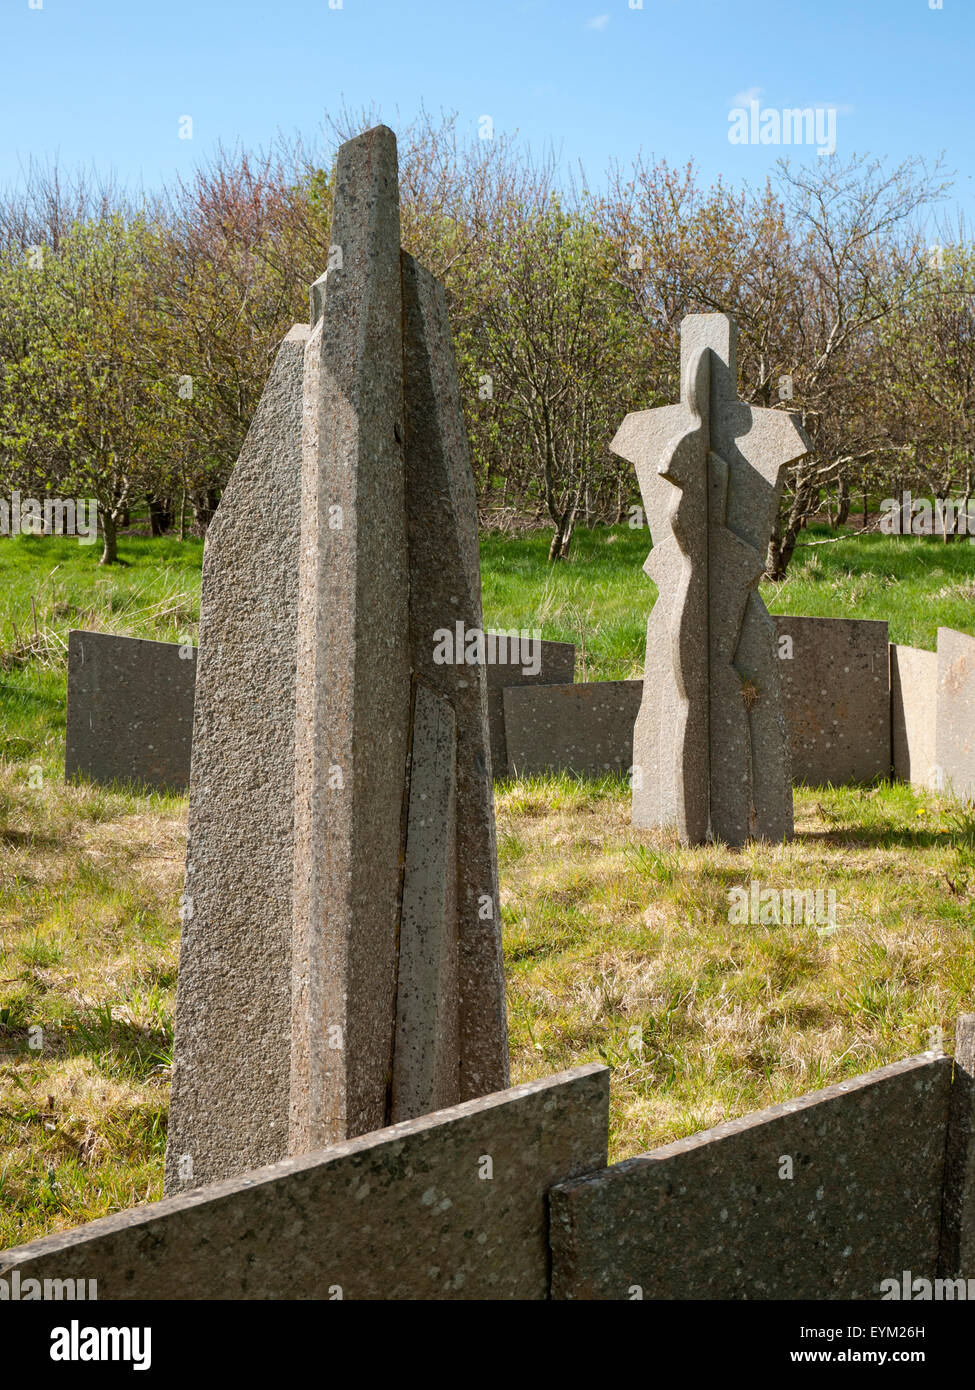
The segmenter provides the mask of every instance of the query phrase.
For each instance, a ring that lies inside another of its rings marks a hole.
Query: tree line
[[[597,191],[581,175],[559,181],[554,158],[535,159],[514,139],[465,139],[456,118],[421,118],[399,137],[403,244],[445,281],[483,526],[549,525],[552,561],[566,557],[576,525],[627,520],[640,500],[632,469],[606,447],[625,413],[677,399],[680,320],[690,312],[727,311],[739,321],[739,381],[744,399],[795,411],[812,442],[812,453],[791,470],[766,564],[771,578],[783,576],[804,525],[825,506],[839,524],[869,509],[868,499],[906,489],[969,501],[975,440],[975,249],[960,226],[933,235],[931,228],[950,186],[939,162],[825,158],[801,167],[782,161],[763,186],[702,185],[694,169],[643,158],[608,170]],[[237,456],[280,340],[294,321],[306,320],[308,288],[328,264],[332,170],[296,140],[261,155],[224,150],[153,196],[135,197],[111,182],[36,166],[0,198],[0,486],[39,496],[82,496],[97,499],[106,564],[117,559],[118,533],[134,512],[147,512],[152,533],[204,533]],[[371,121],[344,116],[331,129],[344,139]]]

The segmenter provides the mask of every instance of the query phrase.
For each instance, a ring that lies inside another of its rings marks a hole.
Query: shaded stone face
[[[723,315],[691,315],[681,325],[681,404],[627,415],[610,448],[636,466],[654,546],[646,566],[660,593],[648,623],[644,697],[634,732],[633,820],[637,826],[675,826],[683,843],[701,843],[711,837],[736,846],[754,837],[779,841],[792,833],[792,809],[788,743],[772,624],[757,587],[779,499],[784,468],[807,452],[806,440],[789,414],[748,405],[737,398],[734,321]]]
[[[643,681],[627,680],[555,685],[528,685],[505,688],[503,697],[505,732],[509,753],[508,776],[527,776],[560,771],[595,777],[628,771],[632,759],[633,731],[643,692]]]
[[[778,635],[779,665],[790,730],[793,782],[819,786],[848,784],[890,777],[891,759],[890,663],[887,621],[786,616],[777,614],[773,620]]]
[[[178,1192],[505,1087],[508,1063],[484,665],[437,663],[435,632],[456,622],[482,629],[476,500],[442,286],[401,251],[395,137],[379,126],[341,147],[336,172],[329,269],[311,288],[312,325],[289,333],[207,541],[200,638],[209,644],[197,685],[187,869],[188,918],[183,932],[167,1192]]]
[[[65,775],[68,781],[80,776],[97,783],[133,782],[155,791],[181,793],[189,780],[195,677],[196,647],[75,630],[69,634]]]
[[[907,1270],[933,1279],[939,1252],[942,1187],[952,1059],[919,1056],[696,1135],[552,1190],[553,1298],[632,1300],[636,1288],[643,1299],[877,1299],[882,1280]]]
[[[452,1300],[546,1299],[549,1289],[548,1192],[552,1185],[605,1165],[607,1155],[609,1071],[592,1064],[430,1115],[160,1202],[114,1215],[0,1254],[0,1278],[96,1280],[99,1300],[163,1299]]]

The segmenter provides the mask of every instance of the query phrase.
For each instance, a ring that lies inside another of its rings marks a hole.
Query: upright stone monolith
[[[201,662],[194,733],[187,890],[194,898],[183,939],[166,1191],[211,1182],[505,1087],[508,1074],[491,772],[483,665],[437,664],[437,632],[458,622],[481,629],[476,503],[442,286],[401,250],[395,137],[380,126],[341,147],[336,173],[328,271],[311,288],[312,328],[293,329],[287,340],[287,410],[281,406],[280,358],[207,545],[201,637],[217,634],[209,664]],[[257,468],[241,474],[257,430],[270,483]]]
[[[751,406],[737,399],[736,326],[728,315],[689,315],[681,326],[681,404],[628,414],[612,443],[613,451],[635,464],[654,546],[645,567],[660,591],[648,624],[643,700],[634,733],[632,818],[637,826],[675,827],[683,843],[698,844],[712,837],[736,846],[753,837],[781,841],[793,828],[788,732],[783,711],[774,628],[757,588],[781,492],[784,467],[807,453],[807,443],[795,420],[785,412]]]
[[[194,707],[185,890],[183,898],[175,1048],[166,1168],[166,1191],[183,1190],[274,1161],[287,1155],[290,1054],[294,740],[303,363],[308,327],[294,327],[283,342],[235,468],[207,535],[203,567],[199,653]]]

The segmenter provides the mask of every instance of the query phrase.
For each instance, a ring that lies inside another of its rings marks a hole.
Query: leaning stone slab
[[[553,1297],[563,1299],[876,1299],[884,1278],[901,1278],[903,1269],[933,1279],[937,1263],[951,1058],[917,1057],[729,1123],[555,1188],[552,1193]]]
[[[576,649],[574,643],[547,641],[540,642],[540,656],[537,673],[531,670],[532,662],[525,663],[519,653],[512,654],[509,648],[509,661],[491,664],[486,667],[489,725],[492,764],[495,781],[506,777],[509,762],[505,736],[504,710],[502,690],[513,686],[571,684],[574,679]]]
[[[65,777],[69,782],[79,776],[96,783],[129,782],[159,792],[183,792],[189,780],[196,649],[180,645],[78,630],[69,633]]]
[[[596,778],[610,773],[626,773],[631,766],[634,726],[643,694],[642,680],[627,680],[556,685],[514,686],[503,690],[505,731],[508,753],[507,776],[516,777],[563,771]]]
[[[608,1070],[591,1065],[477,1100],[199,1190],[119,1214],[0,1254],[0,1276],[28,1278],[96,1279],[98,1299],[300,1299],[456,1300],[546,1299],[549,1286],[547,1192],[552,1185],[605,1164],[608,1132]]]
[[[506,1008],[500,924],[492,771],[487,714],[486,666],[440,662],[438,634],[483,629],[476,495],[444,289],[432,274],[404,252],[402,259],[404,322],[406,516],[409,559],[409,645],[417,704],[424,685],[448,702],[456,719],[456,797],[448,948],[451,966],[441,978],[441,1026],[452,1040],[453,1069],[448,1075],[440,1065],[437,1098],[441,1106],[499,1090],[509,1082]],[[398,1109],[394,1087],[393,1119],[424,1112]]]
[[[966,802],[975,801],[975,639],[952,629],[939,628],[937,653],[938,663],[938,679],[935,774],[933,780],[935,786]]]
[[[169,1193],[281,1159],[287,1154],[290,1053],[292,899],[290,866],[293,840],[294,722],[302,380],[307,327],[299,324],[284,339],[235,468],[208,532],[204,555],[185,885],[166,1183]]]
[[[887,621],[774,616],[784,703],[790,732],[793,782],[816,786],[852,784],[891,776],[891,728]]]
[[[895,779],[922,787],[933,787],[936,779],[936,730],[938,659],[936,652],[891,643],[890,650],[891,723],[892,762]]]

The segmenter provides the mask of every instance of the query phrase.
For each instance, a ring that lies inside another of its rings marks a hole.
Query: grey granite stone
[[[951,1070],[951,1059],[919,1056],[699,1134],[552,1189],[553,1297],[563,1299],[878,1299],[881,1279],[900,1278],[904,1268],[931,1279],[937,1265],[945,1139]]]
[[[392,1068],[402,828],[410,718],[409,586],[404,479],[403,324],[396,141],[382,125],[341,146],[336,169],[331,242],[342,254],[329,267],[323,313],[307,340],[305,365],[298,624],[293,934],[294,980],[289,1153],[301,1153],[379,1128],[386,1122]]]
[[[508,777],[564,771],[595,778],[610,773],[626,773],[631,765],[634,725],[643,694],[643,681],[637,680],[611,682],[583,682],[567,685],[510,686],[503,691],[505,727],[509,761]]]
[[[681,404],[628,415],[610,447],[636,466],[654,545],[646,567],[658,586],[659,596],[648,623],[644,698],[634,735],[633,819],[636,826],[674,826],[684,843],[700,843],[711,837],[737,846],[754,837],[781,841],[793,828],[788,742],[773,627],[757,589],[787,465],[806,454],[809,445],[793,418],[784,412],[751,406],[737,399],[735,323],[728,316],[690,315],[683,321],[681,343]]]
[[[449,950],[457,968],[446,980],[440,1011],[456,1020],[451,1025],[457,1044],[450,1093],[443,1092],[443,1102],[467,1099],[503,1088],[509,1081],[507,1032],[493,798],[486,698],[489,666],[438,662],[437,631],[483,629],[476,496],[444,290],[429,272],[404,253],[402,260],[406,426],[406,494],[409,558],[409,635],[413,673],[452,705],[456,720],[456,888]]]
[[[297,325],[284,340],[229,483],[208,532],[204,554],[183,919],[166,1174],[167,1193],[194,1186],[281,1159],[287,1152],[290,1043],[292,923],[290,865],[293,825],[294,712],[302,374],[307,328]]]
[[[196,649],[175,643],[158,642],[73,629],[69,635],[65,776],[70,782],[79,776],[102,785],[117,782],[134,783],[154,791],[182,793],[189,780],[195,677]]]
[[[415,695],[402,911],[400,924],[391,1120],[396,1122],[420,1116],[456,1103],[459,1098],[459,1020],[456,903],[457,888],[456,813],[457,749],[456,719],[451,704],[417,680]]]
[[[775,616],[780,652],[787,649],[781,639],[791,639],[792,658],[779,660],[791,739],[793,782],[811,785],[843,785],[891,776],[891,716],[887,621]]]
[[[975,638],[947,628],[939,628],[937,653],[938,663],[938,684],[936,730],[936,752],[933,784],[961,800],[969,803],[975,801]]]
[[[0,1277],[96,1279],[99,1301],[122,1299],[305,1299],[454,1300],[546,1299],[549,1286],[547,1192],[553,1184],[605,1165],[608,1133],[608,1070],[592,1064],[490,1096],[149,1206],[120,1213],[0,1254]]]
[[[975,1280],[975,1014],[960,1015],[957,1022],[947,1140],[945,1155],[945,1172],[939,1271],[941,1277]]]
[[[894,778],[922,787],[930,787],[934,784],[936,757],[936,729],[938,660],[936,652],[891,643],[890,650],[891,748]]]
[[[573,683],[574,678],[576,649],[574,643],[542,641],[538,672],[526,674],[524,665],[517,660],[486,666],[486,675],[489,729],[492,765],[495,781],[507,777],[508,757],[505,735],[503,689],[514,686],[539,684],[548,685]]]

